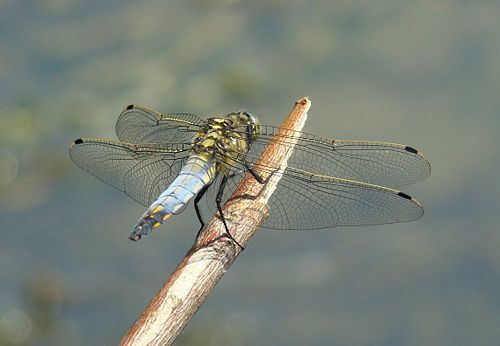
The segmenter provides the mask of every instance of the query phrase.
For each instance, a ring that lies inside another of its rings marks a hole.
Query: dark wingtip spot
[[[412,197],[402,192],[398,192],[398,194],[397,195],[406,199],[411,200],[412,200]]]
[[[80,137],[80,139],[76,139],[74,142],[74,144],[78,145],[79,144],[83,143],[83,141]]]
[[[134,106],[132,103],[130,106],[129,104],[126,108],[126,110],[129,110],[134,108]]]
[[[417,154],[418,152],[416,149],[408,146],[407,147],[406,145],[405,150],[414,154]]]

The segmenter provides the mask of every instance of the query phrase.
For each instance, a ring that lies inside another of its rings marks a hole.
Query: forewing
[[[164,191],[177,176],[189,152],[189,145],[140,145],[97,139],[79,139],[74,142],[70,149],[70,156],[74,163],[106,183],[124,192],[136,201],[143,205],[148,206]]]
[[[192,114],[180,113],[162,114],[142,106],[130,105],[120,114],[115,127],[116,133],[120,141],[139,144],[142,143],[186,143],[191,142],[195,133],[205,121],[200,117]]]
[[[385,142],[337,140],[305,133],[298,133],[298,141],[288,162],[288,166],[320,175],[346,179],[390,187],[398,187],[414,183],[425,179],[430,173],[430,165],[420,152],[411,147],[399,144]],[[260,135],[256,141],[252,142],[248,161],[255,161],[266,146],[270,143],[278,128],[262,125]],[[288,137],[281,138],[282,145],[291,147],[292,135],[288,141]]]

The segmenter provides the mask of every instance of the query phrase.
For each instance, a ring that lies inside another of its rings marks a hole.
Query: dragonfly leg
[[[265,179],[252,167],[245,161],[245,167],[260,184],[265,184],[273,175],[273,174],[279,170],[279,168],[276,169],[272,171],[270,175]]]
[[[245,167],[260,184],[266,184],[273,175],[278,171],[279,171],[279,168],[272,170],[268,177],[264,179],[255,169],[248,164],[248,162],[244,161]],[[236,199],[248,199],[253,200],[257,198],[259,196],[255,196],[248,194],[244,194],[237,196],[233,197],[228,200],[229,201]]]
[[[200,209],[198,204],[200,200],[206,192],[210,186],[212,184],[206,184],[200,191],[196,196],[194,200],[194,205],[196,213],[197,216],[201,225],[201,226],[197,234],[196,239],[199,237],[205,225],[202,218]]]
[[[216,202],[219,213],[225,227],[228,237],[232,239],[243,251],[244,247],[239,244],[233,237],[230,233],[223,213],[221,204],[223,193],[229,177],[226,174],[222,179],[221,183],[220,183],[218,192],[216,198]]]

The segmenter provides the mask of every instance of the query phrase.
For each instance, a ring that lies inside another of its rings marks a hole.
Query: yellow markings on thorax
[[[218,172],[225,174],[237,165],[239,155],[247,153],[249,149],[250,141],[245,134],[251,132],[251,139],[255,139],[258,131],[258,125],[252,122],[251,119],[255,122],[253,118],[248,117],[245,112],[229,113],[225,118],[212,118],[208,120],[207,126],[200,130],[193,143],[193,153],[202,156],[208,160],[213,160],[217,163],[214,169]],[[248,126],[253,126],[250,132]]]

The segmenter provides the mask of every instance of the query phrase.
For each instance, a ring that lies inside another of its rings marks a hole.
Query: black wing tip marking
[[[82,138],[78,138],[80,139],[76,139],[74,142],[74,145],[78,145],[83,143],[83,139]]]
[[[126,109],[126,110],[130,110],[134,108],[134,106],[135,105],[131,104],[127,106]]]
[[[406,145],[405,150],[411,153],[416,154],[418,153],[418,149],[417,151],[415,148],[408,146],[407,147]]]
[[[413,200],[413,198],[407,194],[406,194],[403,192],[398,192],[397,195],[404,198],[409,200]]]

